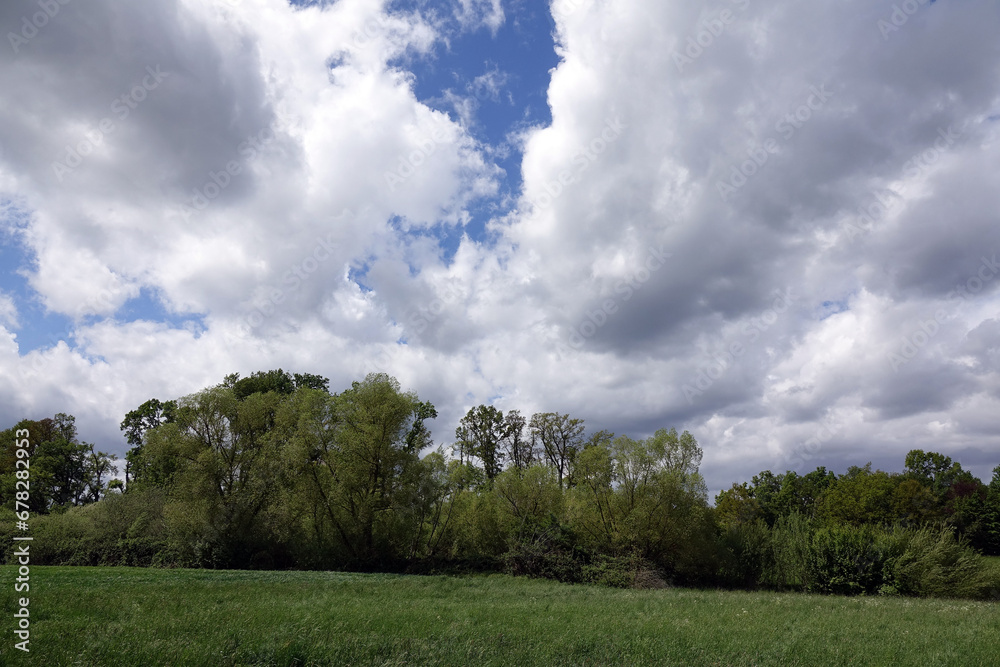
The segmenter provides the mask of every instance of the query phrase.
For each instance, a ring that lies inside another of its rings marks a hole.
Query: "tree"
[[[163,403],[154,397],[133,410],[127,413],[120,426],[131,448],[126,454],[125,477],[126,488],[134,476],[135,468],[142,451],[144,433],[165,423],[171,423],[175,420],[177,409],[176,401],[167,401]]]
[[[527,421],[518,410],[510,410],[503,417],[503,430],[501,440],[501,449],[505,457],[516,470],[526,470],[537,458],[530,439],[525,439],[525,429]]]
[[[782,488],[784,475],[776,475],[769,470],[764,470],[751,478],[753,496],[756,500],[758,510],[761,517],[769,526],[773,526],[778,517],[782,514],[779,500],[779,496]]]
[[[921,483],[918,479],[908,478],[901,481],[896,488],[893,495],[893,513],[896,519],[904,526],[912,526],[916,527],[929,523],[941,520],[943,516],[939,501],[928,485]]]
[[[537,413],[532,416],[529,424],[533,447],[539,446],[549,464],[556,470],[559,487],[563,488],[563,480],[570,475],[574,458],[583,445],[583,420],[570,418],[568,414],[561,415],[557,413]]]
[[[296,502],[302,518],[321,544],[334,546],[345,562],[358,566],[405,556],[422,524],[422,514],[415,510],[415,490],[428,469],[418,458],[419,449],[430,444],[422,421],[436,414],[432,405],[420,401],[415,394],[402,392],[396,380],[384,374],[370,374],[361,382],[354,382],[349,390],[331,397],[310,389],[300,390],[278,417],[278,424],[289,440],[288,452],[296,479],[304,492]]]
[[[823,495],[820,513],[826,520],[833,524],[859,526],[870,524],[887,526],[895,522],[896,518],[893,508],[896,488],[903,477],[879,470],[873,471],[869,462],[865,467],[851,466],[846,474],[838,478]]]
[[[95,450],[95,446],[90,443],[84,443],[87,448],[85,452],[85,475],[87,479],[88,490],[86,498],[87,502],[97,502],[102,498],[104,493],[111,488],[117,488],[120,484],[119,480],[110,479],[118,470],[114,463],[118,456]],[[119,484],[112,487],[113,482],[119,482]],[[107,478],[108,483],[104,482]]]
[[[953,462],[951,458],[935,452],[926,452],[918,449],[909,451],[906,457],[904,475],[909,478],[915,479],[921,483],[931,488],[935,495],[943,500],[946,493],[951,486],[964,472],[959,463]]]
[[[739,484],[734,482],[730,489],[724,490],[717,495],[715,501],[715,512],[719,525],[725,528],[730,528],[751,523],[760,515],[759,508],[752,489],[746,482]]]
[[[286,396],[303,387],[319,390],[329,393],[329,380],[323,376],[306,373],[301,374],[297,373],[291,374],[280,368],[276,370],[254,372],[249,377],[241,378],[239,373],[234,373],[226,376],[221,386],[232,389],[234,394],[238,400],[243,400],[252,394],[272,392]]]
[[[775,514],[775,518],[788,517],[796,513],[812,519],[815,515],[817,502],[827,488],[836,481],[836,474],[827,471],[825,467],[819,467],[803,476],[789,470],[783,475],[778,476],[781,486],[776,496],[773,497],[773,506],[770,510]]]
[[[987,496],[983,510],[983,531],[986,537],[983,547],[984,553],[995,556],[1000,556],[1000,465],[992,470],[992,478],[988,488]]]
[[[279,447],[272,433],[274,414],[284,397],[274,392],[256,393],[239,400],[232,389],[221,385],[179,399],[175,422],[162,424],[146,433],[141,454],[136,460],[135,484],[139,487],[161,486],[167,490],[170,498],[165,510],[175,540],[202,566],[250,566],[258,552],[267,552],[272,541],[268,529],[259,518],[274,502],[281,477]]]
[[[504,454],[501,444],[505,436],[506,428],[503,412],[492,406],[480,405],[470,409],[460,422],[455,434],[459,451],[478,458],[482,462],[485,475],[489,484],[502,471]]]
[[[24,420],[11,429],[0,433],[0,446],[3,452],[2,466],[0,470],[0,501],[6,506],[12,505],[16,489],[16,431],[28,430],[30,470],[29,512],[43,513],[98,501],[106,490],[105,479],[118,470],[113,463],[116,457],[96,450],[93,444],[78,440],[75,418],[71,415],[60,413],[51,418],[38,421]]]

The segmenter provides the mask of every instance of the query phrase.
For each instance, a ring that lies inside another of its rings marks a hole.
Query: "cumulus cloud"
[[[558,63],[547,89],[552,123],[511,127],[511,145],[521,148],[521,187],[513,201],[504,199],[497,149],[471,135],[481,100],[501,95],[513,65],[498,61],[453,97],[451,115],[417,97],[413,68],[440,44],[484,25],[495,35],[508,20],[500,1],[450,3],[460,25],[451,29],[438,13],[354,0],[297,8],[274,0],[157,0],[138,6],[108,2],[69,5],[0,65],[0,83],[17,103],[0,107],[0,200],[18,200],[17,236],[32,258],[25,272],[33,294],[0,299],[0,323],[13,327],[22,297],[76,322],[65,344],[28,352],[0,344],[7,384],[19,387],[2,417],[68,411],[110,440],[123,413],[152,395],[170,398],[216,382],[226,373],[282,366],[323,373],[339,388],[369,371],[388,371],[440,408],[434,435],[445,443],[464,410],[483,401],[523,411],[558,410],[587,418],[589,426],[642,435],[664,425],[690,429],[702,444],[712,489],[767,468],[874,463],[897,468],[909,448],[945,450],[984,475],[997,463],[1000,326],[999,210],[1000,16],[994,2],[926,3],[900,17],[889,0],[816,3],[726,0],[707,7],[683,2],[555,0],[551,6]],[[169,313],[198,320],[185,326],[120,318],[122,306],[146,291]],[[20,1],[0,8],[0,26],[19,26],[34,4]],[[467,230],[486,202],[495,212],[481,234]],[[450,253],[441,246],[442,229],[462,237]]]

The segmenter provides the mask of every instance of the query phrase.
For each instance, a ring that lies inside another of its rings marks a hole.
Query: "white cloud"
[[[106,319],[79,325],[74,343],[21,356],[4,344],[2,373],[19,392],[0,416],[68,411],[110,441],[124,412],[150,397],[169,398],[217,382],[226,374],[283,366],[327,374],[336,389],[372,370],[386,370],[439,406],[436,437],[445,443],[465,408],[494,399],[504,409],[568,411],[598,426],[639,435],[665,425],[691,429],[706,449],[705,469],[715,484],[786,462],[823,428],[823,445],[803,462],[842,469],[842,461],[898,466],[910,446],[961,452],[980,475],[998,444],[1000,274],[968,292],[983,263],[999,251],[996,110],[1000,105],[998,19],[992,2],[932,3],[885,41],[877,25],[893,3],[855,0],[817,5],[778,0],[721,3],[717,12],[678,1],[556,2],[559,63],[547,89],[553,124],[523,130],[523,194],[515,211],[489,223],[495,243],[466,237],[446,262],[433,230],[463,228],[473,203],[497,194],[501,177],[491,151],[468,134],[477,110],[471,101],[460,124],[416,99],[407,66],[450,35],[423,15],[387,13],[383,4],[352,0],[294,10],[282,1],[248,0],[238,4],[159,1],[136,6],[121,3],[71,4],[14,59],[0,64],[0,83],[19,103],[0,108],[0,189],[34,214],[19,235],[38,258],[28,277],[46,307],[61,313],[108,315],[144,287],[161,296],[169,310],[204,314],[204,329]],[[116,128],[60,182],[51,167],[107,117]],[[496,1],[458,4],[463,29],[503,26],[504,8]],[[889,356],[943,308],[942,324],[905,364],[894,369]],[[122,119],[113,104],[140,86],[149,66],[170,74]],[[683,390],[736,345],[742,347],[694,401]],[[849,234],[860,209],[883,199],[894,204]],[[505,84],[498,68],[475,85],[495,96]],[[791,289],[794,302],[772,318],[775,295]],[[0,322],[13,327],[18,311],[0,297]],[[0,26],[18,22],[21,9],[4,6]],[[963,129],[948,145],[935,145],[951,126]],[[651,270],[650,253],[670,254]]]
[[[12,296],[0,290],[0,324],[10,330],[16,329],[20,326],[17,308]]]
[[[501,0],[459,0],[458,5],[455,10],[456,16],[465,29],[474,30],[482,25],[495,34],[504,23],[505,15]]]

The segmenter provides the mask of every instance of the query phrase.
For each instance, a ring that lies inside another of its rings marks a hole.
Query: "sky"
[[[1000,458],[1000,8],[996,0],[708,0],[346,0],[290,3],[286,0],[5,0],[0,12],[0,427],[61,412],[75,414],[81,438],[121,457],[127,449],[118,427],[126,412],[150,398],[175,399],[219,383],[225,375],[277,368],[325,375],[336,392],[374,372],[385,372],[438,408],[433,439],[448,446],[461,415],[480,402],[529,414],[552,410],[585,419],[586,426],[642,438],[663,427],[691,431],[705,451],[701,469],[712,493],[764,470],[806,472],[820,465],[841,473],[854,464],[899,471],[909,449],[945,452],[986,481]]]

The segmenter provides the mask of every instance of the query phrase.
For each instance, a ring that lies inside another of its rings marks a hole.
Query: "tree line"
[[[462,417],[450,447],[434,446],[426,423],[437,416],[435,408],[386,374],[373,374],[334,394],[326,377],[277,370],[232,376],[196,394],[172,400],[150,399],[127,414],[120,426],[130,447],[123,463],[124,481],[114,479],[117,459],[79,440],[71,416],[23,422],[0,434],[0,495],[4,532],[13,532],[15,430],[30,431],[33,562],[57,564],[108,564],[230,568],[354,569],[406,572],[494,571],[621,586],[680,584],[865,593],[1000,595],[980,554],[1000,554],[1000,465],[986,485],[943,454],[910,451],[899,474],[855,466],[840,476],[821,467],[805,475],[766,471],[719,494],[713,508],[699,469],[703,453],[692,434],[664,428],[644,439],[585,429],[584,420],[551,411],[529,416],[479,404]]]

